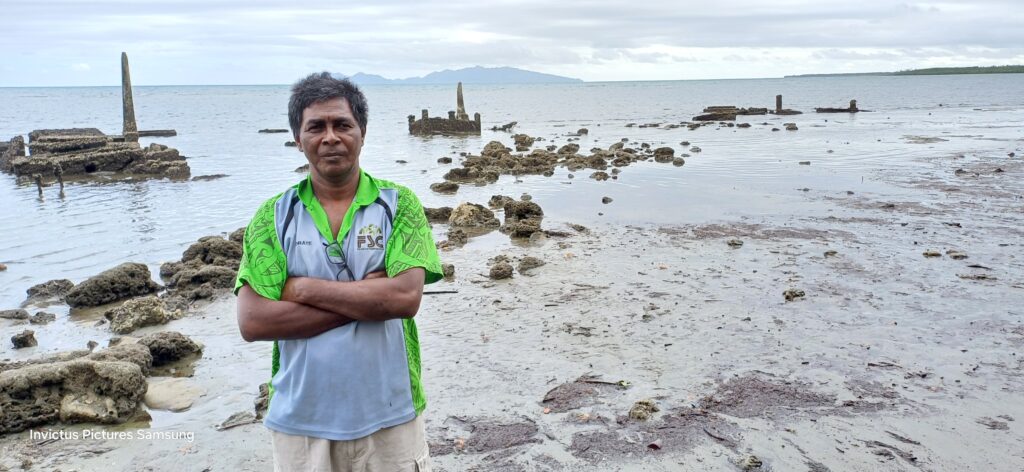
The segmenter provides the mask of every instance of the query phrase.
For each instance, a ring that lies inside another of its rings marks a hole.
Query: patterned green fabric
[[[243,243],[243,252],[234,290],[236,294],[243,284],[247,284],[258,294],[270,300],[279,300],[287,278],[287,260],[277,236],[275,221],[275,206],[282,194],[278,194],[261,205],[245,231]]]
[[[394,217],[392,233],[388,243],[385,259],[386,270],[389,277],[393,277],[413,267],[422,267],[426,273],[426,284],[434,283],[442,278],[441,263],[432,235],[431,229],[419,200],[414,193],[407,188],[384,181],[377,181],[380,188],[396,188],[399,192],[398,202]]]

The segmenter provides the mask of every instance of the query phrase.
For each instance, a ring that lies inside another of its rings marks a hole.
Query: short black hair
[[[336,78],[330,73],[325,71],[311,74],[295,83],[291,89],[291,95],[288,106],[288,113],[289,123],[294,136],[298,138],[304,110],[314,104],[338,98],[344,98],[348,103],[362,133],[365,134],[368,118],[368,107],[366,98],[360,89],[347,78],[340,79]]]

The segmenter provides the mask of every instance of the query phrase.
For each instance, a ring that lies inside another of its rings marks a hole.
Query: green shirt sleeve
[[[425,284],[434,283],[442,278],[441,263],[432,235],[431,229],[420,202],[414,193],[405,187],[399,187],[399,193],[396,212],[393,222],[392,232],[385,255],[385,265],[388,276],[392,277],[411,268],[420,267],[424,269],[426,274]]]
[[[245,231],[243,242],[243,252],[234,289],[236,295],[241,287],[247,283],[258,295],[271,300],[279,300],[287,278],[287,259],[277,236],[275,221],[275,207],[280,194],[264,203],[257,211]]]

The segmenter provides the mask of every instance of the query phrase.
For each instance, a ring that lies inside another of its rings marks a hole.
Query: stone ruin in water
[[[414,115],[408,115],[409,131],[411,135],[479,135],[481,131],[481,117],[479,113],[474,113],[474,119],[470,120],[465,108],[461,81],[457,87],[457,111],[448,111],[448,118],[429,117],[426,109],[422,110],[420,120],[415,119]]]
[[[185,159],[176,149],[155,143],[143,148],[138,141],[140,136],[174,136],[177,132],[170,130],[137,131],[127,55],[122,52],[123,135],[107,135],[95,128],[49,129],[31,131],[27,145],[22,137],[18,136],[7,142],[0,141],[0,171],[12,174],[21,179],[60,179],[64,176],[85,176],[99,172],[107,172],[135,176],[160,178],[187,179],[190,175],[190,169]]]

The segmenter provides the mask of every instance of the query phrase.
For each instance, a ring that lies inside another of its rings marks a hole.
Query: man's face
[[[359,165],[359,157],[363,143],[364,130],[361,130],[348,102],[343,98],[336,98],[326,101],[312,104],[304,110],[297,140],[298,145],[309,161],[311,172],[323,179],[332,182],[344,182]]]

